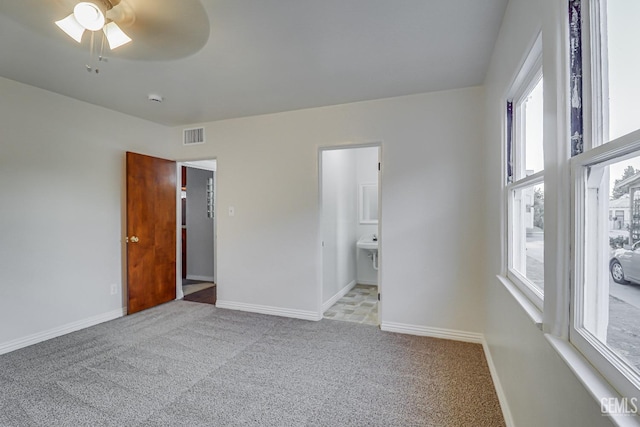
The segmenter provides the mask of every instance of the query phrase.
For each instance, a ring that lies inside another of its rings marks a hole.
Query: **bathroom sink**
[[[357,243],[357,247],[361,249],[363,249],[371,251],[377,251],[378,247],[378,240],[373,240],[373,236],[369,235],[370,236],[364,236],[359,239]]]
[[[357,242],[357,248],[364,250],[368,253],[368,257],[372,260],[374,270],[378,271],[378,245],[379,241],[374,233],[373,235],[366,235],[360,238]]]

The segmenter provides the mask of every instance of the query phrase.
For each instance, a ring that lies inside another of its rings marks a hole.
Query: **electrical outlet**
[[[111,291],[111,295],[117,295],[118,291],[118,287],[117,284],[113,283],[115,284],[111,284],[110,291]]]

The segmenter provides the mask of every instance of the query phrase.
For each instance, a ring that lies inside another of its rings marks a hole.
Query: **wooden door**
[[[175,162],[134,153],[126,152],[127,246],[128,313],[131,314],[176,299],[176,194],[177,178]]]

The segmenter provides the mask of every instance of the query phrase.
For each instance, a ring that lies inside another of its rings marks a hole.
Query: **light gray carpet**
[[[329,320],[314,322],[218,309],[213,306],[183,301],[176,301],[158,307],[0,356],[0,426],[425,426],[504,426],[503,420],[481,345],[382,332],[377,327]]]

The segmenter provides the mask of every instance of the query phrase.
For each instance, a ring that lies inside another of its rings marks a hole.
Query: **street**
[[[536,278],[543,276],[544,250],[544,242],[542,233],[533,233],[527,236],[527,276],[535,282],[537,282]],[[623,285],[614,282],[610,274],[608,274],[609,280],[609,291],[610,295],[622,301],[631,305],[640,310],[640,284],[631,283]]]
[[[624,285],[619,284],[614,282],[610,274],[609,275],[609,294],[614,297],[622,301],[631,305],[640,310],[640,284],[631,283]],[[637,320],[640,321],[640,318]]]

